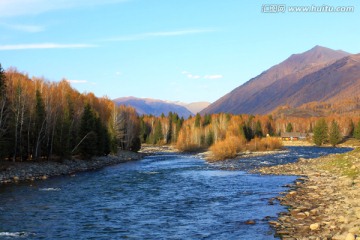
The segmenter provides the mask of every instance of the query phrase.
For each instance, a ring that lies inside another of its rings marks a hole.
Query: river
[[[45,181],[0,186],[0,239],[172,239],[275,239],[274,232],[268,225],[268,221],[276,218],[278,213],[287,210],[277,202],[273,205],[269,205],[269,199],[288,189],[283,186],[291,183],[297,178],[293,176],[263,176],[246,172],[258,166],[281,164],[296,161],[299,157],[311,158],[333,153],[350,151],[350,149],[340,148],[289,147],[289,151],[285,153],[225,161],[214,164],[209,164],[195,155],[168,153],[149,156],[139,161],[125,163],[95,171],[81,173],[71,176],[55,177]],[[246,220],[254,220],[256,224],[247,226]]]

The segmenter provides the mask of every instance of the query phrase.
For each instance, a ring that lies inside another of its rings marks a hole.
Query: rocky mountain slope
[[[265,114],[270,112],[283,105],[298,106],[311,101],[335,101],[344,96],[350,96],[356,93],[360,93],[358,87],[360,69],[359,68],[358,55],[351,55],[343,51],[331,49],[319,46],[315,47],[301,54],[294,54],[280,64],[274,66],[235,89],[210,105],[201,112],[202,114],[209,113],[227,112],[237,114],[243,113],[260,114]],[[355,84],[356,86],[351,88]]]

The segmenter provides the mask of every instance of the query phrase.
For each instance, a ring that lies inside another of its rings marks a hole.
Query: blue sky
[[[53,0],[0,0],[0,62],[4,68],[13,67],[32,76],[42,76],[51,81],[58,81],[66,77],[79,92],[93,92],[98,96],[106,96],[113,98],[126,96],[147,97],[167,100],[188,102],[201,101],[214,101],[268,68],[282,61],[294,53],[303,52],[317,45],[356,53],[360,52],[360,31],[358,25],[360,18],[360,5],[358,1],[299,1],[259,0],[253,1],[225,0]],[[260,10],[264,4],[285,4],[289,6],[323,5],[336,6],[354,6],[354,12],[345,13],[264,13]]]

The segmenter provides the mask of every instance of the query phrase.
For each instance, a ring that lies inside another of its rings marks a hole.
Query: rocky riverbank
[[[142,144],[142,147],[140,151],[139,152],[147,155],[151,155],[161,153],[170,153],[179,152],[174,146],[170,145],[156,145],[146,144]]]
[[[255,152],[247,151],[238,153],[235,159],[237,159],[253,157],[263,156],[277,154],[289,152],[289,150],[284,150],[278,149],[280,150],[264,151],[253,151]],[[209,151],[201,152],[196,154],[197,156],[206,160],[209,162],[213,162],[222,161],[220,160],[214,160],[214,158],[212,153],[209,149]]]
[[[39,179],[45,180],[49,177],[63,175],[69,175],[78,172],[93,170],[102,168],[106,166],[122,163],[129,161],[138,160],[142,158],[144,154],[125,151],[119,151],[118,155],[112,155],[92,158],[91,160],[79,160],[75,159],[69,160],[64,160],[60,162],[50,161],[34,162],[30,161],[26,162],[0,162],[0,183],[7,183],[23,181],[33,181]]]
[[[275,228],[278,235],[283,239],[334,239],[338,240],[342,239],[349,240],[360,239],[360,148],[351,152],[342,154],[336,154],[313,159],[300,159],[296,163],[263,168],[255,170],[262,174],[287,175],[297,175],[299,178],[287,193],[283,193],[279,198],[281,204],[289,207],[288,212],[280,214],[278,220],[269,223]],[[271,199],[270,204],[275,200]]]

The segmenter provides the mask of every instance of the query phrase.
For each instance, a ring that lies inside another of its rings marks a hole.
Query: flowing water
[[[286,209],[277,202],[273,205],[268,204],[270,198],[276,197],[280,192],[286,191],[285,185],[293,182],[297,178],[292,176],[262,176],[246,172],[258,166],[281,164],[296,161],[299,157],[310,158],[332,153],[349,151],[351,149],[339,148],[290,147],[288,152],[272,155],[231,160],[210,165],[195,155],[177,154],[166,153],[147,157],[142,160],[121,164],[95,171],[78,174],[74,177],[67,176],[52,178],[46,181],[0,186],[0,239],[172,239],[275,239],[274,232],[268,225],[268,221],[276,218],[277,214]],[[249,218],[257,223],[253,225],[244,224]]]

